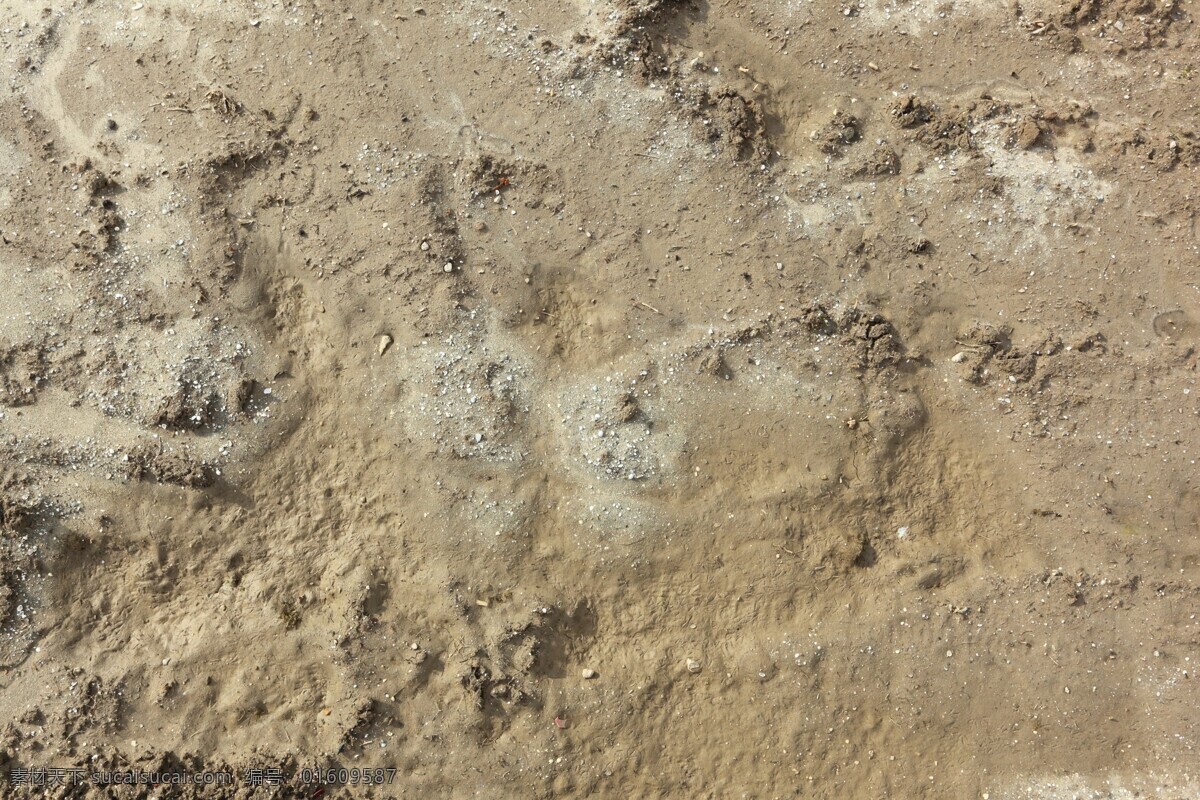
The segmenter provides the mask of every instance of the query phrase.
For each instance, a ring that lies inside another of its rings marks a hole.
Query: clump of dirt
[[[901,162],[899,154],[889,145],[885,143],[877,146],[864,158],[859,162],[852,165],[851,176],[875,178],[898,175],[901,170]]]
[[[160,445],[147,444],[130,452],[128,461],[130,477],[136,480],[148,481],[195,489],[210,487],[215,482],[217,473],[212,465],[197,460],[188,454],[166,449]]]
[[[33,622],[33,604],[37,602],[36,585],[43,566],[36,548],[31,540],[39,515],[49,511],[38,498],[38,488],[35,482],[10,473],[0,478],[0,666],[7,669],[17,665],[25,658],[35,642],[36,632]]]
[[[171,430],[196,430],[211,424],[218,407],[218,399],[215,393],[188,381],[182,381],[176,391],[164,398],[153,419],[153,423]]]
[[[724,358],[720,349],[706,349],[698,361],[696,369],[698,373],[707,375],[725,380],[732,380],[734,376]]]
[[[618,397],[613,413],[613,418],[616,422],[621,424],[631,422],[637,418],[642,412],[635,393],[630,392],[625,392]]]
[[[913,94],[908,94],[894,101],[889,108],[889,112],[900,127],[906,129],[911,129],[927,124],[933,117],[936,110],[934,106]]]
[[[0,629],[8,626],[12,621],[19,607],[18,580],[18,571],[6,553],[0,547]]]
[[[609,4],[612,8],[612,14],[616,21],[616,26],[612,32],[616,35],[622,35],[653,22],[662,16],[687,5],[688,0],[615,0]]]
[[[830,313],[822,304],[814,302],[805,306],[799,317],[806,329],[811,333],[823,336],[830,336],[837,332],[838,324]]]
[[[842,317],[838,326],[844,337],[848,346],[856,353],[860,368],[878,370],[897,365],[904,357],[904,349],[894,325],[881,315],[858,309],[853,309]]]
[[[1183,11],[1176,0],[1024,0],[1016,6],[1017,16],[1034,35],[1052,37],[1076,51],[1082,47],[1082,39],[1086,37],[1089,45],[1132,50],[1163,46],[1173,24],[1182,19]]]
[[[1026,117],[1017,124],[1012,140],[1013,145],[1022,150],[1029,150],[1040,143],[1047,129],[1035,118]]]
[[[1166,172],[1173,170],[1180,166],[1193,168],[1200,164],[1200,143],[1194,133],[1179,133],[1172,131],[1154,133],[1139,129],[1121,137],[1112,143],[1111,150],[1115,155],[1132,157],[1138,161],[1150,165],[1157,171]]]
[[[846,146],[857,142],[861,136],[859,119],[840,110],[824,125],[811,136],[822,152],[835,157],[842,155]]]
[[[970,371],[969,381],[981,385],[988,382],[990,368],[995,368],[1014,384],[1026,384],[1035,377],[1040,358],[1054,356],[1063,349],[1063,343],[1058,337],[1051,335],[1030,346],[1018,346],[1013,343],[1011,326],[994,324],[976,320],[958,334],[957,340],[965,349],[955,358]]]
[[[38,389],[46,382],[46,367],[44,351],[40,345],[28,343],[0,349],[0,406],[15,407],[36,403]]]
[[[975,147],[974,131],[979,124],[1011,112],[1011,105],[986,96],[955,105],[947,109],[911,94],[900,97],[891,104],[889,110],[897,125],[910,132],[911,138],[936,153],[945,154],[958,150],[969,151]]]
[[[92,731],[103,734],[115,732],[122,720],[122,697],[124,690],[121,685],[110,685],[98,676],[88,674],[81,668],[76,668],[69,673],[70,680],[68,698],[72,701],[67,709],[60,715],[58,736],[72,745],[83,744],[78,741],[80,737]]]
[[[728,144],[739,160],[759,160],[766,155],[765,128],[762,112],[756,102],[746,98],[732,88],[720,88],[707,93],[700,106],[712,122],[717,139]]]

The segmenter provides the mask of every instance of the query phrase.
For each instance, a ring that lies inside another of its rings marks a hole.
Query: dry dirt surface
[[[2,797],[101,798],[988,798],[992,800],[1200,797],[1200,385],[1200,33],[1197,0],[646,0],[369,2],[0,1],[0,681]],[[22,770],[232,770],[233,786],[30,786]],[[382,786],[337,771],[324,787],[301,779],[309,768],[394,770]],[[254,786],[257,768],[280,769],[283,786]]]

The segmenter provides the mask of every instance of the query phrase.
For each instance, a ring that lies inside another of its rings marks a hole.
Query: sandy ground
[[[2,1],[0,135],[0,701],[3,768],[234,770],[236,787],[3,787],[3,797],[1196,798],[1200,793],[1200,513],[1197,349],[1200,345],[1200,41],[1195,0],[946,0],[631,0],[385,3]],[[388,785],[304,785],[301,768],[394,769]],[[256,788],[240,778],[254,767],[281,768],[288,785]]]

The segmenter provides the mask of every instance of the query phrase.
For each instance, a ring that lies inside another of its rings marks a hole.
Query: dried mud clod
[[[644,32],[645,27],[660,21],[667,15],[687,5],[688,0],[611,0],[613,21],[609,35],[616,39],[638,39],[640,34]]]
[[[1075,343],[1074,348],[1077,352],[1084,353],[1092,353],[1103,355],[1108,353],[1108,341],[1104,334],[1100,332],[1090,332]]]
[[[31,578],[39,574],[41,565],[37,547],[31,543],[30,532],[43,502],[30,493],[33,486],[24,479],[9,475],[0,479],[0,668],[8,669],[20,662],[34,644],[37,635],[30,612],[31,593],[28,584]]]
[[[224,404],[234,414],[249,414],[256,410],[256,400],[261,399],[263,388],[258,381],[251,378],[242,378],[231,382],[226,389]]]
[[[467,165],[466,173],[469,192],[473,198],[490,195],[509,187],[514,176],[522,171],[522,167],[513,162],[485,154],[470,161]]]
[[[901,128],[910,129],[923,125],[931,119],[934,113],[934,107],[916,96],[910,94],[893,102],[889,109],[893,118]]]
[[[123,687],[120,683],[111,684],[96,676],[89,676],[80,668],[73,672],[71,702],[61,715],[59,735],[63,740],[73,744],[79,735],[94,730],[110,734],[117,730],[121,722]]]
[[[710,122],[710,141],[727,146],[737,160],[754,161],[764,159],[770,151],[766,141],[766,128],[762,111],[757,102],[747,98],[728,86],[704,90],[695,107],[699,115]]]
[[[463,687],[472,698],[476,708],[482,711],[498,707],[506,711],[514,707],[530,703],[536,700],[536,696],[526,684],[513,676],[495,672],[484,662],[487,654],[480,654],[479,658],[470,664],[460,679]]]
[[[423,170],[419,177],[418,197],[426,217],[426,231],[419,243],[419,255],[428,262],[438,265],[448,264],[460,268],[464,265],[465,252],[459,224],[459,219],[446,178],[441,169],[436,167]],[[496,163],[488,160],[494,171]]]
[[[466,185],[465,192],[470,199],[518,192],[523,205],[528,208],[539,208],[548,201],[547,196],[557,194],[556,180],[550,170],[543,164],[522,159],[503,159],[485,153],[472,159],[466,164],[465,175]],[[556,206],[553,195],[549,201]]]
[[[1013,133],[1012,144],[1022,150],[1029,150],[1038,145],[1046,131],[1037,119],[1027,117],[1016,125]]]
[[[183,175],[197,181],[203,211],[224,217],[229,195],[240,189],[248,180],[274,163],[285,161],[290,151],[288,142],[279,137],[264,133],[257,133],[252,140],[225,144],[222,151],[208,156],[195,166],[186,165]],[[268,205],[274,201],[268,197],[261,202]]]
[[[281,599],[276,603],[276,610],[286,630],[294,630],[298,628],[303,620],[303,614],[298,603],[290,597]]]
[[[903,129],[909,131],[913,140],[940,154],[945,154],[957,150],[968,151],[974,149],[973,129],[981,123],[1012,111],[1011,106],[985,95],[962,106],[944,109],[915,95],[907,95],[892,103],[889,110],[894,121]]]
[[[737,161],[756,162],[768,159],[771,153],[763,110],[756,100],[748,97],[731,85],[696,78],[669,57],[664,48],[663,27],[668,17],[688,4],[679,0],[617,0],[608,29],[596,44],[597,53],[604,60],[629,72],[634,81],[643,84],[655,79],[674,86],[674,95],[681,100],[681,108],[704,123],[711,143],[725,147]]]
[[[30,405],[36,402],[38,390],[46,381],[46,363],[44,350],[39,346],[31,342],[22,345],[5,348],[0,348],[0,406],[21,406]]]
[[[893,148],[885,143],[879,145],[864,159],[852,168],[850,175],[856,178],[875,178],[898,175],[901,170],[900,156]]]
[[[244,111],[244,107],[241,102],[236,99],[228,88],[220,87],[212,87],[205,93],[205,99],[219,115],[228,120]]]
[[[498,638],[478,648],[473,657],[469,659],[460,678],[461,684],[470,696],[477,710],[492,713],[508,714],[522,706],[537,706],[539,697],[532,676],[539,641],[529,626],[509,626]]]
[[[1139,129],[1120,138],[1112,144],[1111,149],[1114,155],[1132,157],[1151,166],[1160,172],[1168,172],[1180,166],[1194,167],[1200,163],[1200,144],[1195,133],[1179,133],[1173,132],[1157,133]]]
[[[858,141],[861,137],[861,125],[859,120],[854,116],[838,110],[830,121],[812,134],[812,138],[818,145],[821,151],[827,155],[838,157],[842,155],[846,147]]]
[[[618,398],[614,408],[613,417],[617,423],[626,423],[631,422],[639,417],[642,413],[636,395],[631,392],[625,392]]]
[[[813,334],[829,336],[837,332],[837,323],[823,305],[816,303],[812,303],[801,312],[800,318],[805,328]]]
[[[1105,46],[1119,50],[1139,50],[1167,45],[1169,31],[1183,18],[1179,0],[1022,0],[1014,5],[1015,14],[1022,25],[1031,35],[1053,42],[1073,52],[1084,47]]]
[[[1040,358],[1056,355],[1062,350],[1062,340],[1055,336],[1048,336],[1033,346],[1018,346],[1013,343],[1011,326],[975,321],[958,335],[958,343],[964,347],[962,361],[969,371],[968,380],[977,384],[986,384],[989,368],[994,367],[1011,378],[1017,383],[1029,383],[1037,373]]]
[[[1012,330],[1010,326],[977,321],[964,328],[957,337],[957,343],[965,349],[956,357],[968,370],[968,380],[978,385],[986,382],[988,365],[995,355],[1010,351],[1012,344],[1011,340]]]
[[[195,431],[212,423],[219,407],[219,401],[216,394],[190,381],[185,381],[180,383],[175,392],[163,398],[153,417],[153,424],[175,431]]]
[[[13,475],[0,476],[0,535],[10,536],[19,532],[37,513],[39,503],[30,495],[30,486],[27,481]]]
[[[132,479],[179,486],[192,489],[207,488],[216,481],[216,470],[212,465],[197,461],[185,454],[166,451],[159,446],[145,445],[129,453],[129,474]]]
[[[852,352],[856,353],[861,368],[880,369],[896,365],[903,359],[905,352],[898,333],[890,321],[880,315],[854,308],[842,319],[839,326]]]
[[[570,609],[549,605],[540,606],[524,620],[511,622],[496,632],[484,636],[466,662],[460,678],[461,684],[471,697],[476,708],[488,715],[507,715],[522,707],[540,708],[542,701],[538,688],[540,679],[561,678],[575,671],[585,659],[596,630],[595,612],[587,602],[580,602]]]
[[[339,754],[359,753],[373,742],[383,737],[385,732],[400,726],[400,722],[384,702],[372,699],[361,702],[352,717],[352,721],[342,738],[338,751]]]
[[[0,629],[8,626],[15,616],[19,602],[19,572],[9,555],[4,547],[0,545]]]
[[[707,350],[701,355],[697,365],[697,372],[727,381],[732,380],[734,376],[727,363],[720,349],[713,348]]]
[[[97,267],[105,256],[110,256],[118,250],[120,232],[126,223],[118,208],[116,197],[124,188],[114,175],[97,168],[90,159],[85,159],[80,163],[66,168],[86,195],[88,204],[86,213],[92,220],[91,228],[80,228],[77,232],[74,247],[79,257],[72,265],[76,270]]]
[[[769,160],[771,150],[767,135],[767,126],[761,105],[729,85],[710,85],[706,80],[690,78],[669,77],[665,79],[677,82],[676,96],[680,102],[679,109],[701,123],[709,143],[731,155],[735,162],[758,163]]]
[[[70,168],[77,175],[78,185],[85,192],[92,203],[99,203],[103,197],[118,193],[122,187],[114,176],[97,168],[90,158],[84,160]]]

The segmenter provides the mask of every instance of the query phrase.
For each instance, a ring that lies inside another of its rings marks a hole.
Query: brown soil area
[[[3,797],[232,797],[1191,798],[1200,795],[1199,359],[1200,41],[1195,0],[947,0],[638,0],[304,4],[1,0],[4,91],[0,108],[0,590],[0,757],[2,769],[284,769],[287,787],[3,787]],[[303,785],[301,768],[395,769],[390,786]]]

